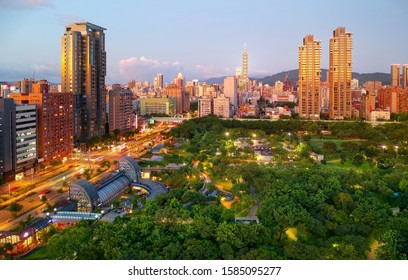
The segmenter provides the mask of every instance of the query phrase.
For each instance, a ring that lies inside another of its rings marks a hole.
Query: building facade
[[[163,74],[157,74],[156,76],[157,88],[159,89],[163,89],[164,87],[163,78]]]
[[[359,116],[365,120],[371,120],[371,112],[376,110],[376,94],[374,90],[368,90],[362,89],[360,103],[360,112]]]
[[[378,105],[379,109],[383,110],[387,110],[391,113],[399,113],[408,111],[408,89],[405,90],[398,86],[394,87],[392,86],[388,86],[378,90]]]
[[[205,96],[198,99],[198,109],[199,117],[202,117],[207,116],[212,114],[212,98],[208,96]]]
[[[15,103],[13,99],[9,98],[0,98],[0,179],[4,179],[5,181],[9,181],[14,180],[15,158],[15,146],[16,142],[14,130],[15,126]]]
[[[406,89],[408,88],[408,64],[404,64],[402,70],[403,68],[402,73],[402,86],[405,90]]]
[[[330,104],[329,117],[332,119],[341,119],[350,118],[352,115],[351,92],[352,68],[352,33],[346,31],[345,27],[340,27],[333,31],[333,36],[330,40],[330,66],[329,73],[330,95]]]
[[[170,98],[172,98],[175,100],[176,104],[176,114],[182,114],[185,104],[185,96],[183,90],[183,88],[173,83],[165,89],[165,95]]]
[[[173,116],[176,115],[176,100],[173,98],[161,97],[163,98],[148,97],[150,98],[141,98],[140,101],[140,115],[145,116],[143,115],[160,114],[164,114],[169,116]]]
[[[109,113],[108,111],[109,119],[109,133],[113,134],[114,130],[126,131],[132,129],[133,118],[132,109],[132,98],[133,92],[129,89],[122,89],[120,85],[115,84],[109,92]]]
[[[231,103],[234,107],[236,110],[238,107],[238,97],[237,80],[235,76],[229,76],[231,77],[226,77],[224,80],[224,93],[225,97],[229,98],[229,99]]]
[[[246,47],[244,47],[244,50],[242,56],[242,80],[248,80],[248,56]]]
[[[49,162],[53,160],[61,160],[68,157],[72,154],[74,142],[73,139],[74,135],[73,110],[73,94],[70,92],[67,93],[63,92],[49,93],[51,92],[33,92],[35,93],[23,94],[11,94],[10,97],[14,99],[17,104],[28,104],[37,106],[38,122],[38,156],[39,162]],[[32,89],[36,89],[35,84],[34,84]]]
[[[61,57],[62,55],[61,68],[62,92],[72,92],[74,95],[74,135],[76,144],[85,142],[90,138],[96,136],[101,136],[105,134],[106,114],[106,91],[105,87],[106,65],[105,36],[104,32],[105,28],[86,22],[81,22],[66,26],[62,40]]]
[[[213,113],[216,117],[217,116],[224,118],[228,118],[231,117],[231,112],[230,108],[231,108],[230,102],[230,98],[223,95],[221,95],[218,97],[213,99]]]
[[[320,119],[320,85],[321,71],[320,67],[321,47],[321,41],[315,40],[313,35],[306,35],[303,40],[303,45],[299,46],[298,54],[299,56],[298,87],[299,101],[299,115],[301,118],[314,119]]]
[[[398,64],[392,64],[391,67],[391,86],[399,86],[401,85],[400,80],[400,65]]]

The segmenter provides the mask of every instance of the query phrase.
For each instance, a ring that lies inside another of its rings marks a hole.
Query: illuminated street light
[[[255,133],[252,135],[255,139],[257,135]]]
[[[229,136],[229,132],[227,132],[224,134],[228,137]]]
[[[380,146],[382,147],[383,154],[385,152],[386,146],[384,145]]]

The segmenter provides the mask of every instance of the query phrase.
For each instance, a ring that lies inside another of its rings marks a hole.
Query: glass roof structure
[[[119,173],[97,188],[89,182],[85,180],[79,180],[69,185],[69,193],[70,199],[77,202],[77,211],[86,212],[93,212],[97,207],[109,204],[111,202],[121,195],[130,187],[131,183],[140,182],[140,167],[134,159],[130,157],[125,157],[118,160],[119,169]]]

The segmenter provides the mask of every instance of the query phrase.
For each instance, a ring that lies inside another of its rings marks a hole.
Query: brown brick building
[[[388,86],[378,90],[378,107],[383,110],[388,110],[392,113],[399,113],[408,111],[408,89],[403,89],[399,86]]]

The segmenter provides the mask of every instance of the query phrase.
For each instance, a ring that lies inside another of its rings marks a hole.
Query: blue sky
[[[107,83],[124,83],[131,79],[152,81],[156,73],[163,73],[166,83],[180,72],[189,80],[235,74],[235,67],[240,66],[244,42],[248,50],[250,76],[263,76],[297,68],[298,58],[297,49],[306,34],[314,34],[315,38],[322,41],[321,68],[327,68],[329,53],[328,42],[334,29],[340,26],[353,33],[353,71],[362,73],[373,72],[388,72],[392,63],[408,64],[408,0],[344,0],[340,1],[264,0],[192,0],[188,1],[142,0],[0,0],[0,81],[10,81],[33,76],[56,82],[60,82],[60,45],[65,26],[74,22],[87,21],[106,28],[106,45],[108,61]]]

